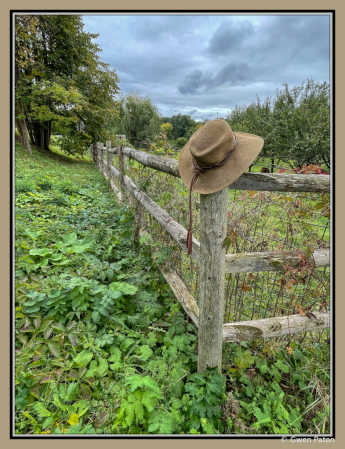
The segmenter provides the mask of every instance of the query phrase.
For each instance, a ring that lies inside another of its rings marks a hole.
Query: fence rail
[[[298,174],[283,174],[261,173],[243,173],[238,179],[227,187],[231,190],[271,191],[290,192],[310,192],[321,193],[330,191],[330,176],[324,174],[323,176],[310,174],[307,176],[302,176]],[[177,161],[173,159],[154,155],[130,148],[126,148],[121,149],[123,154],[147,167],[163,172],[176,177],[180,178]],[[118,147],[111,151],[113,154],[118,153]]]
[[[311,175],[256,173],[244,173],[232,184],[220,192],[208,195],[200,195],[200,242],[193,237],[191,258],[199,263],[201,275],[199,290],[199,298],[200,312],[196,301],[172,266],[168,264],[160,265],[160,270],[187,314],[199,328],[198,371],[204,371],[207,366],[221,366],[221,345],[223,341],[247,341],[259,338],[270,338],[310,331],[329,329],[330,313],[314,312],[310,315],[294,315],[223,324],[224,294],[224,273],[238,273],[285,270],[287,266],[291,268],[298,268],[307,262],[304,255],[294,251],[275,251],[242,253],[226,255],[223,243],[226,232],[228,189],[237,190],[295,192],[312,192],[321,193],[330,191],[330,177],[326,175]],[[113,149],[108,141],[105,146],[97,143],[90,147],[90,152],[99,170],[108,180],[119,201],[125,202],[128,192],[157,220],[184,252],[187,230],[137,186],[125,173],[125,158],[129,157],[142,165],[179,178],[178,165],[176,160],[147,153],[120,145]],[[312,253],[307,263],[316,268],[330,266],[330,250],[326,248],[319,248]],[[119,158],[119,168],[115,168],[111,159],[115,153]],[[120,190],[113,181],[113,177],[119,181]],[[125,135],[117,137],[125,140]],[[204,232],[207,226],[209,232]]]

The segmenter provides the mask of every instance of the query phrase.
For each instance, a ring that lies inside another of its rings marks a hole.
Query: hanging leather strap
[[[224,164],[228,158],[235,149],[238,143],[235,133],[234,134],[235,138],[235,142],[233,147],[219,163],[210,166],[202,167],[197,165],[193,158],[193,163],[195,172],[192,178],[190,186],[189,199],[189,225],[187,233],[186,245],[187,249],[187,254],[190,255],[192,251],[192,206],[191,195],[194,184],[197,178],[200,174],[208,171],[212,169],[220,166]]]

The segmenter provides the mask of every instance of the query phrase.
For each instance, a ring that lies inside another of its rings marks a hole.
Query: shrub
[[[182,146],[186,145],[187,141],[187,139],[183,137],[181,137],[176,140],[176,145],[179,147],[184,147]]]

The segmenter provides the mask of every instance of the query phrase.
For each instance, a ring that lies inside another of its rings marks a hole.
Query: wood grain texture
[[[198,372],[204,372],[207,367],[218,367],[221,371],[222,363],[222,356],[224,297],[225,263],[225,247],[223,243],[225,239],[227,230],[228,192],[226,188],[218,192],[211,194],[200,194],[200,250],[199,273],[199,292],[198,296],[199,304],[198,360]]]
[[[110,178],[110,166],[113,165],[112,160],[112,156],[109,152],[109,150],[111,147],[111,141],[107,141],[106,144],[105,151],[106,149],[106,163],[105,168],[107,171],[107,175],[109,180]]]
[[[300,333],[308,331],[319,331],[329,328],[330,324],[330,313],[313,312],[313,315],[315,315],[316,319],[311,318],[299,314],[251,321],[246,321],[235,323],[228,323],[223,325],[223,341],[230,342],[248,341],[259,338],[265,338],[280,337],[286,335]]]
[[[229,186],[229,189],[234,190],[265,191],[294,192],[330,192],[330,175],[302,174],[282,174],[260,173],[244,173],[235,181]]]
[[[145,152],[129,148],[123,148],[123,154],[140,163],[143,165],[171,175],[176,177],[180,177],[178,169],[178,164],[176,160],[170,158],[153,155]]]
[[[121,193],[116,186],[112,180],[110,180],[110,184],[112,189],[116,195],[117,198],[120,203],[122,202]]]
[[[178,300],[187,314],[197,327],[199,323],[199,309],[197,304],[194,298],[190,293],[183,281],[170,264],[166,263],[167,264],[159,264],[159,269],[169,285]]]
[[[120,144],[118,153],[118,158],[120,177],[119,176],[120,184],[120,189],[122,201],[123,203],[126,202],[126,189],[124,181],[124,177],[126,174],[124,161],[123,154],[123,145],[121,145]],[[119,138],[123,138],[125,136],[116,136]]]
[[[227,273],[238,273],[268,271],[279,271],[284,270],[284,265],[294,268],[302,267],[302,261],[295,251],[287,251],[283,252],[279,251],[270,251],[268,252],[262,252],[242,253],[227,255],[225,257],[225,269]],[[324,249],[318,249],[313,252],[309,262],[317,268],[330,266],[330,250],[326,248]]]

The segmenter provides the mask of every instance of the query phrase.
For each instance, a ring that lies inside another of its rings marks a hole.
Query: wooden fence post
[[[97,153],[97,163],[98,169],[101,173],[102,175],[102,143],[98,142],[96,143]]]
[[[198,372],[204,372],[207,367],[218,367],[220,371],[222,367],[223,318],[224,310],[225,253],[224,241],[226,236],[227,228],[228,196],[228,187],[218,192],[211,194],[200,194],[200,261],[199,284],[199,308],[198,353]]]
[[[106,149],[107,167],[107,173],[108,181],[110,182],[111,177],[110,176],[111,170],[110,172],[110,167],[112,155],[109,152],[109,151],[111,148],[111,141],[106,141]]]
[[[119,162],[120,182],[121,202],[124,203],[126,199],[126,187],[124,181],[125,172],[125,168],[123,150],[124,145],[121,144],[119,147],[118,156]],[[125,139],[125,135],[117,135],[118,140],[119,139]]]
[[[105,146],[105,148],[102,142],[101,146],[101,150],[102,168],[102,175],[105,177],[107,177],[108,168],[106,166],[107,150],[107,146]],[[105,144],[107,145],[107,143]]]
[[[97,143],[93,143],[92,146],[92,154],[93,160],[96,165],[97,169],[98,167],[98,158]]]

